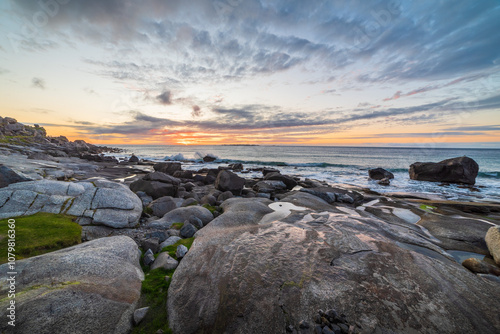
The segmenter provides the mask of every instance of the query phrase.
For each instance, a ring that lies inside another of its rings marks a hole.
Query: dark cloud
[[[45,89],[46,85],[44,80],[41,78],[34,77],[33,79],[32,77],[32,87],[36,88]]]
[[[192,108],[192,112],[191,114],[193,118],[198,117],[200,117],[202,114],[201,108],[197,105],[193,105]]]
[[[160,94],[157,97],[156,95],[156,100],[161,104],[165,105],[169,105],[172,103],[171,98],[171,93],[169,90],[165,90]]]
[[[484,131],[482,132],[489,131],[500,131],[500,125],[486,125],[482,126],[466,126],[454,127],[443,129],[446,131]]]

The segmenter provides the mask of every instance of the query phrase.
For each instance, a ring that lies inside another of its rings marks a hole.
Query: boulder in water
[[[374,168],[376,169],[371,169],[367,172],[369,172],[369,177],[372,179],[377,180],[381,180],[386,178],[389,179],[393,179],[394,177],[393,173],[390,172],[382,168]]]
[[[472,159],[465,156],[444,160],[438,163],[426,162],[416,162],[410,166],[409,171],[410,178],[414,180],[438,182],[458,183],[474,185],[479,169],[478,164]]]

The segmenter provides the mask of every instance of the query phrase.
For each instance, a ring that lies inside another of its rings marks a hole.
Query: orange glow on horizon
[[[71,141],[82,139],[89,143],[100,145],[214,145],[230,144],[281,145],[299,145],[312,146],[316,145],[363,146],[378,144],[385,145],[397,143],[402,144],[421,144],[494,142],[500,142],[500,134],[473,136],[436,136],[436,133],[429,133],[429,137],[376,137],[376,133],[370,134],[351,131],[335,136],[331,135],[318,135],[312,138],[308,133],[289,135],[285,133],[267,133],[254,130],[250,133],[230,132],[213,133],[190,131],[166,132],[132,136],[120,134],[90,135],[70,127],[54,127],[46,126],[46,130],[50,136],[65,136]]]

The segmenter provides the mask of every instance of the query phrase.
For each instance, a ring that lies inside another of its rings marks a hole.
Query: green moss
[[[81,226],[74,222],[74,217],[60,214],[38,213],[34,215],[11,218],[16,221],[15,226],[15,243],[14,252],[17,260],[43,254],[74,245],[81,242]],[[0,263],[6,263],[8,251],[8,219],[4,219],[0,221]]]
[[[150,215],[154,214],[153,213],[153,209],[149,207],[145,207],[143,210],[144,213]]]
[[[436,210],[436,207],[428,205],[423,204],[418,207],[422,210],[429,212],[432,212],[435,208]]]
[[[164,333],[172,333],[169,327],[167,309],[166,305],[168,292],[168,288],[170,284],[170,280],[165,279],[166,276],[172,277],[174,270],[166,270],[160,267],[159,269],[151,270],[146,269],[145,274],[145,279],[142,284],[140,306],[141,307],[149,306],[150,308],[146,316],[138,326],[134,327],[131,333],[134,334],[144,334],[155,333],[160,329],[162,329]]]
[[[173,224],[172,224],[171,228],[174,229],[180,230],[183,227],[184,223],[175,223]]]
[[[190,249],[195,238],[193,236],[192,238],[188,238],[179,240],[179,241],[174,244],[163,248],[162,251],[163,252],[168,252],[168,254],[172,257],[176,259],[176,255],[175,255],[177,248],[179,245],[183,245]]]
[[[203,204],[202,206],[207,209],[213,214],[214,212],[218,212],[218,211],[217,207],[213,206],[209,204]]]
[[[34,137],[28,136],[3,136],[5,137],[0,139],[0,143],[12,144],[19,145],[29,144],[29,143],[33,142]]]

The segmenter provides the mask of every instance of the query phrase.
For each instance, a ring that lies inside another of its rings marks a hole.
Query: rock
[[[21,182],[31,181],[32,180],[16,172],[10,168],[7,167],[0,164],[0,188],[2,188],[6,187],[10,184]]]
[[[495,226],[489,228],[486,234],[485,239],[488,249],[490,253],[494,259],[496,264],[500,266],[500,226]]]
[[[114,228],[120,228],[133,227],[137,225],[142,213],[142,201],[124,185],[106,180],[97,180],[92,183],[88,182],[67,182],[42,180],[12,184],[0,190],[0,219],[33,214],[38,212],[57,213],[62,213],[82,218],[88,218],[93,225],[103,225]],[[3,197],[7,201],[1,201]]]
[[[264,180],[272,180],[279,181],[283,182],[286,186],[287,189],[290,190],[294,188],[294,187],[298,185],[297,181],[295,181],[292,177],[280,174],[279,172],[271,172],[273,173],[268,173],[264,176]]]
[[[193,177],[193,172],[189,170],[180,170],[182,171],[177,171],[173,173],[173,176],[177,178],[186,179],[192,179]]]
[[[480,260],[476,258],[470,258],[463,261],[461,264],[472,272],[478,274],[492,274],[496,276],[500,276],[500,268],[494,265],[482,260]]]
[[[317,187],[313,188],[304,188],[300,189],[300,191],[312,194],[322,199],[331,204],[335,202],[352,204],[357,205],[363,200],[363,196],[359,193],[354,191],[344,189],[336,187]]]
[[[152,250],[150,249],[148,249],[143,258],[143,261],[144,265],[149,266],[155,261],[155,258]]]
[[[154,170],[157,171],[171,175],[172,175],[177,171],[181,171],[182,167],[180,162],[160,162],[162,163],[158,163],[153,166]]]
[[[146,234],[146,238],[154,238],[158,239],[158,243],[160,243],[164,242],[167,238],[168,236],[166,232],[164,231],[153,231],[155,232],[148,233]]]
[[[176,256],[179,260],[183,258],[187,254],[188,250],[188,248],[187,247],[183,245],[179,245],[177,248],[176,252]]]
[[[149,238],[141,241],[141,248],[145,250],[150,250],[154,253],[156,253],[160,251],[159,239],[157,238]]]
[[[201,199],[200,204],[208,204],[212,206],[216,205],[217,200],[214,196],[210,195],[206,195]]]
[[[245,184],[245,179],[240,177],[236,174],[229,171],[223,170],[219,172],[215,181],[215,188],[223,192],[227,191],[231,191],[235,195],[240,195],[243,188]]]
[[[166,270],[176,269],[178,265],[178,261],[171,257],[167,252],[162,252],[164,253],[160,253],[156,259],[151,267],[151,270],[162,268]]]
[[[244,168],[242,164],[240,163],[233,163],[235,164],[230,164],[229,167],[231,170],[236,171],[242,171]]]
[[[135,194],[141,199],[143,206],[144,207],[148,206],[153,200],[153,198],[145,193],[146,192],[139,191]]]
[[[287,188],[285,184],[281,181],[274,181],[268,180],[266,181],[260,181],[255,184],[252,189],[258,193],[262,193],[269,194],[279,192],[285,192]]]
[[[459,218],[429,213],[425,213],[421,218],[417,225],[425,227],[434,237],[438,238],[441,242],[440,246],[447,250],[457,250],[488,255],[488,249],[485,240],[486,233],[492,225],[482,220],[467,218]]]
[[[230,198],[234,197],[233,193],[231,191],[228,191],[224,192],[218,196],[217,200],[218,202],[222,202]]]
[[[382,178],[384,179],[380,179],[377,183],[380,185],[389,186],[390,184],[390,179],[388,178]]]
[[[51,156],[47,154],[39,152],[33,152],[28,155],[27,159],[36,160],[40,160],[49,161],[58,162],[58,160]]]
[[[148,174],[143,177],[143,180],[148,181],[156,181],[164,183],[171,184],[176,186],[180,186],[181,180],[168,174],[161,172],[154,172]]]
[[[136,163],[140,161],[140,159],[136,156],[133,154],[132,155],[129,159],[128,162],[132,163]]]
[[[152,209],[152,212],[154,216],[158,217],[162,217],[167,213],[179,207],[182,200],[173,198],[174,197],[168,196],[164,196],[153,201],[148,207]]]
[[[172,245],[173,245],[178,242],[178,241],[182,239],[178,236],[170,236],[170,237],[165,240],[165,241],[160,244],[160,250],[162,250],[166,247]]]
[[[145,308],[141,308],[134,311],[133,317],[134,325],[136,325],[136,326],[144,319],[146,315],[149,310],[149,307],[143,307]]]
[[[208,224],[213,218],[212,213],[207,209],[203,207],[199,206],[191,206],[187,207],[181,207],[173,210],[164,215],[161,219],[148,223],[152,227],[165,228],[169,228],[172,224],[187,221],[192,215],[198,218],[202,221],[204,225]]]
[[[264,178],[267,174],[272,173],[279,173],[281,172],[277,169],[271,168],[263,168],[262,171]]]
[[[188,221],[195,227],[197,228],[195,229],[200,229],[204,227],[203,222],[198,218],[194,216],[190,216]]]
[[[188,198],[186,199],[182,202],[181,207],[185,207],[195,205],[199,204],[198,203],[198,201],[194,198]]]
[[[375,180],[390,179],[394,179],[394,174],[382,168],[374,168],[376,169],[371,169],[368,171],[369,175],[370,178]]]
[[[207,156],[203,157],[203,161],[206,162],[212,162],[216,160],[217,158],[215,156],[211,155],[205,155]]]
[[[142,191],[143,192],[155,199],[166,196],[175,196],[177,190],[175,185],[156,181],[136,180],[130,184],[130,189],[134,192]]]
[[[101,238],[113,236],[116,230],[112,228],[104,226],[82,226],[82,241],[89,241]]]
[[[465,157],[461,157],[444,160],[438,163],[426,162],[427,163],[418,162],[411,165],[409,171],[410,178],[414,180],[438,182],[460,183],[474,185],[476,176],[477,176],[479,169],[478,165],[473,159],[463,156]]]
[[[183,226],[180,230],[180,236],[183,238],[189,238],[193,237],[197,230],[191,223],[187,222],[187,223],[185,222]]]
[[[15,324],[15,333],[129,333],[132,328],[132,319],[141,294],[141,281],[145,278],[139,263],[140,254],[136,244],[131,238],[123,236],[99,239],[61,250],[22,260],[16,261],[16,308],[19,312]],[[9,285],[5,279],[0,284],[0,312],[2,319],[6,318],[9,301],[8,295]],[[11,332],[11,327],[3,320],[0,324],[0,332]],[[4,277],[9,270],[7,263],[0,267],[0,272]]]
[[[498,315],[500,292],[495,283],[479,279],[429,240],[428,236],[418,228],[410,230],[408,224],[386,222],[360,211],[357,217],[349,214],[311,210],[293,211],[286,218],[262,224],[263,217],[272,212],[268,205],[278,204],[259,199],[232,198],[223,203],[224,213],[198,232],[188,256],[184,257],[172,278],[167,302],[169,322],[174,333],[195,333],[217,328],[217,332],[252,333],[283,333],[287,324],[298,324],[302,320],[312,320],[319,309],[328,309],[337,304],[351,324],[358,324],[364,333],[459,333],[464,332],[495,333],[500,331],[500,319]],[[198,321],[193,321],[185,314],[196,314]]]

